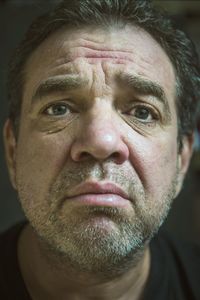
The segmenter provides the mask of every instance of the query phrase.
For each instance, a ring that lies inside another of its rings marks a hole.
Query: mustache
[[[130,184],[130,179],[132,184],[134,184],[133,176],[131,176],[132,172],[131,170],[124,170],[121,165],[116,165],[113,163],[101,163],[83,162],[80,164],[67,164],[67,167],[63,168],[63,170],[58,174],[57,178],[52,181],[50,190],[50,194],[54,194],[58,196],[63,196],[64,193],[67,193],[68,190],[74,188],[84,182],[89,181],[96,181],[100,182],[103,181],[107,181],[112,182],[122,187],[126,191],[128,192],[128,188]]]

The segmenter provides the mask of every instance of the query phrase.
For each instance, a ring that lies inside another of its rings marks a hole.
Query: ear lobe
[[[6,160],[9,173],[11,182],[14,189],[16,189],[16,139],[14,134],[13,129],[12,123],[10,119],[7,119],[4,125],[3,131],[4,143]]]
[[[178,171],[178,179],[177,190],[176,197],[180,191],[182,187],[185,176],[188,169],[193,152],[194,136],[194,134],[193,134],[189,136],[184,136],[182,139],[182,148],[178,154],[178,163],[177,161],[178,167],[177,165]]]

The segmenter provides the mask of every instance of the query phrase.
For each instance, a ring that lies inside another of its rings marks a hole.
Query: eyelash
[[[123,114],[128,115],[130,115],[130,117],[133,117],[138,121],[144,124],[147,124],[154,123],[160,119],[160,114],[156,109],[151,106],[147,104],[140,103],[136,103],[131,109],[125,111]],[[71,112],[72,113],[78,112],[68,103],[64,102],[61,101],[61,102],[52,103],[47,106],[41,110],[41,113],[49,117],[59,118],[60,117],[64,117]],[[151,120],[142,119],[142,118],[134,116],[130,112],[138,109],[143,109],[147,111],[151,116]],[[69,111],[63,114],[62,113],[57,115],[58,114],[48,114],[47,111],[48,109],[56,107],[57,106],[65,106],[66,110],[68,110]]]
[[[131,116],[131,113],[129,113],[133,110],[139,109],[143,109],[147,110],[152,117],[152,120],[151,121],[147,121],[140,119],[140,122],[147,123],[151,123],[159,120],[160,118],[160,114],[156,109],[151,106],[147,104],[135,104],[134,107],[133,107],[125,112],[123,113],[126,114],[127,114]],[[135,117],[134,115],[133,117]]]
[[[40,113],[47,116],[52,117],[56,117],[56,115],[52,114],[48,114],[47,111],[48,109],[53,108],[57,106],[65,106],[67,110],[72,111],[70,112],[75,112],[75,109],[69,104],[65,102],[55,102],[57,103],[52,103],[47,105],[47,106],[42,109]],[[62,115],[58,115],[58,117],[60,116]],[[63,115],[65,115],[64,113]]]

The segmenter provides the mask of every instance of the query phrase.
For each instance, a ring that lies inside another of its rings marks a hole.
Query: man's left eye
[[[71,112],[70,107],[68,105],[61,103],[63,104],[54,104],[45,109],[44,113],[47,115],[52,116],[62,116]]]
[[[144,122],[151,122],[157,119],[158,119],[158,118],[157,114],[153,111],[153,109],[143,106],[136,106],[135,108],[131,109],[132,110],[128,113],[133,116],[137,119]]]

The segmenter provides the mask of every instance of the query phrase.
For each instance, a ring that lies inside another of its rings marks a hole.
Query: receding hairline
[[[44,40],[43,40],[28,54],[21,70],[22,77],[24,80],[24,84],[26,81],[26,77],[29,65],[30,64],[33,57],[40,51],[40,47],[42,47],[47,43],[57,35],[62,34],[67,34],[69,31],[69,34],[74,34],[72,33],[78,34],[83,31],[87,34],[90,34],[90,29],[94,30],[94,31],[98,30],[103,31],[106,33],[110,30],[117,30],[125,28],[126,27],[132,27],[138,29],[138,33],[140,33],[140,31],[148,36],[158,45],[165,55],[172,67],[175,77],[176,79],[177,75],[177,71],[175,66],[173,62],[161,43],[158,42],[151,33],[149,33],[146,29],[141,26],[140,25],[128,22],[127,23],[123,22],[123,28],[121,27],[115,26],[115,24],[110,24],[109,28],[103,25],[97,24],[93,25],[76,26],[65,24],[58,28],[54,31],[49,33]],[[179,86],[179,78],[177,81],[176,87]]]
[[[127,25],[138,27],[150,35],[160,46],[166,54],[170,61],[173,67],[176,79],[175,85],[176,93],[175,97],[178,102],[179,94],[182,95],[180,90],[182,90],[182,85],[181,83],[183,79],[179,78],[180,74],[179,70],[177,67],[176,61],[174,60],[172,52],[166,44],[165,46],[165,39],[163,43],[162,36],[159,29],[154,31],[155,25],[152,27],[152,31],[148,26],[148,22],[142,23],[136,19],[128,19],[118,16],[118,22],[116,22],[116,15],[113,20],[111,15],[106,23],[106,24],[102,23],[101,24],[95,21],[96,16],[91,23],[90,20],[82,23],[82,19],[77,21],[78,26],[73,23],[73,25],[69,24],[68,18],[66,23],[63,14],[62,20],[58,20],[58,26],[56,25],[52,30],[52,23],[46,23],[47,27],[43,30],[44,34],[43,35],[38,33],[38,36],[35,43],[31,43],[34,44],[33,49],[29,49],[25,50],[24,61],[25,62],[21,61],[21,65],[22,67],[20,71],[21,77],[24,82],[25,80],[25,67],[31,56],[45,40],[52,36],[61,30],[70,30],[72,29],[78,31],[84,28],[99,28],[104,29],[104,28],[108,29],[107,25],[111,28],[112,27],[123,28]],[[24,86],[21,84],[21,96],[23,92]],[[176,102],[176,108],[179,115],[178,108]],[[52,17],[53,22],[56,21]]]
[[[61,33],[66,34],[69,32],[69,34],[84,32],[88,35],[88,29],[97,30],[102,30],[106,33],[107,33],[107,29],[105,32],[105,26],[97,25],[94,26],[90,25],[86,25],[83,27],[78,27],[64,25],[59,28],[53,32],[48,35],[30,54],[30,55],[27,59],[25,65],[25,69],[24,76],[26,75],[26,71],[31,71],[26,69],[31,61],[31,57],[40,50],[40,46],[45,45],[44,43],[46,42],[48,43],[51,38],[53,39],[56,35],[63,34]],[[128,24],[124,24],[124,27],[129,27],[129,28],[133,27],[146,34],[156,43],[165,54],[169,62],[173,69],[175,78],[176,80],[176,71],[173,64],[165,50],[162,46],[150,33],[143,28],[138,25],[131,24],[126,23]],[[178,86],[179,88],[179,83],[178,85],[179,80],[177,80],[177,84],[174,85],[174,100],[176,103],[176,94],[179,94],[176,90]],[[110,28],[112,30],[118,30],[123,28],[119,28],[112,25]],[[163,103],[167,103],[165,97],[160,96],[160,98],[163,98]],[[24,89],[23,87],[23,91],[24,93]],[[160,95],[162,94],[160,91]],[[23,81],[26,82],[26,81],[27,80]],[[135,79],[136,81],[136,76]]]

